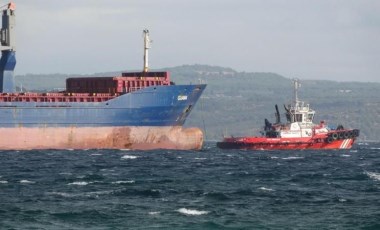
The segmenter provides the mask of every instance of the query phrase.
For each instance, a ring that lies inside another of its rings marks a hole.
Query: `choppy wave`
[[[353,150],[325,151],[272,151],[222,150],[212,146],[201,151],[159,150],[122,152],[118,150],[92,150],[85,152],[76,150],[69,152],[65,150],[27,151],[1,151],[0,166],[0,206],[1,226],[5,229],[197,229],[312,229],[317,227],[321,229],[378,229],[377,212],[380,202],[379,198],[380,192],[380,153],[369,148],[378,148],[380,144],[354,146]],[[102,156],[90,156],[91,152]]]

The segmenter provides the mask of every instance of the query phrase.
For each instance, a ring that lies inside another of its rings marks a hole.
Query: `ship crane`
[[[15,34],[14,30],[15,24],[15,3],[11,2],[5,5],[0,8],[4,8],[2,16],[2,27],[0,31],[0,38],[1,44],[0,48],[1,52],[0,67],[0,93],[10,93],[15,92],[14,81],[14,69],[16,64],[15,51]]]

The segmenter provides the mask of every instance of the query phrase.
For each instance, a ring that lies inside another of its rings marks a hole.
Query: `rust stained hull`
[[[203,144],[203,132],[198,128],[185,128],[181,126],[166,126],[162,127],[150,126],[129,126],[125,127],[46,127],[30,128],[26,127],[10,128],[0,128],[0,150],[19,150],[42,149],[137,149],[141,150],[160,149],[197,150],[201,149]]]

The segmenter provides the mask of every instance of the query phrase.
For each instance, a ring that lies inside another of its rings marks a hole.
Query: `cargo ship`
[[[288,106],[284,106],[287,123],[281,123],[281,118],[277,104],[275,107],[276,111],[276,122],[273,124],[266,119],[265,120],[265,125],[260,136],[226,137],[221,142],[217,142],[217,147],[224,149],[241,149],[264,150],[283,150],[306,149],[350,149],[359,135],[359,129],[345,129],[342,125],[338,125],[335,129],[330,128],[323,120],[318,124],[314,124],[313,122],[315,111],[311,109],[309,105],[298,99],[298,89],[300,85],[298,79],[293,79],[294,89],[294,102]]]
[[[42,149],[132,149],[182,149],[201,149],[203,142],[203,131],[198,128],[187,128],[183,127],[186,120],[207,85],[201,84],[176,85],[172,82],[168,72],[161,72],[149,71],[148,62],[148,51],[151,43],[148,30],[144,30],[144,69],[140,72],[128,72],[122,73],[118,76],[104,77],[72,78],[66,79],[66,89],[58,92],[16,92],[14,80],[14,70],[16,63],[16,51],[14,42],[15,12],[15,7],[14,3],[9,3],[2,13],[0,75],[0,150]]]

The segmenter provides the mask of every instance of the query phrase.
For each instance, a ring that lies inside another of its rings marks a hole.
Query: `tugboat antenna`
[[[143,29],[144,41],[144,67],[143,72],[148,72],[149,69],[148,64],[148,49],[149,49],[152,47],[150,46],[152,41],[150,40],[149,35],[149,31],[150,30],[146,29],[144,31]]]

